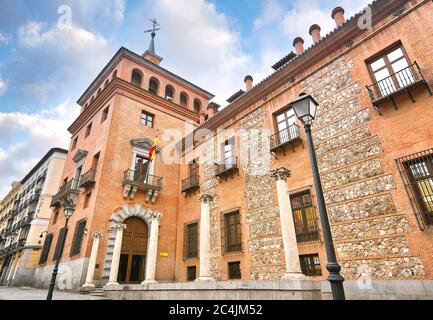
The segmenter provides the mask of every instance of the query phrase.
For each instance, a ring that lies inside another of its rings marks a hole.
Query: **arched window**
[[[152,77],[149,81],[149,92],[155,95],[159,94],[158,93],[159,83],[157,79]]]
[[[107,79],[104,85],[104,89],[108,86],[109,82],[109,80]]]
[[[194,101],[194,112],[199,113],[200,113],[201,109],[201,104],[200,100],[196,99]]]
[[[112,80],[115,80],[113,79],[117,78],[117,70],[115,70],[112,76]]]
[[[142,78],[142,74],[140,70],[136,69],[135,68],[132,72],[131,78],[131,82],[132,84],[137,86],[140,87],[141,85]]]
[[[170,100],[168,101],[173,101],[174,97],[174,88],[172,86],[168,85],[167,85],[165,89],[165,99]]]
[[[182,92],[180,95],[180,104],[182,107],[186,107],[187,109],[188,105],[188,95],[186,93]]]

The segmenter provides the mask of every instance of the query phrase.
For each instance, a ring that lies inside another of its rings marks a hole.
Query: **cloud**
[[[331,17],[332,10],[337,6],[342,6],[345,10],[345,14],[346,20],[362,9],[372,1],[369,0],[354,1],[350,0],[330,1],[326,2],[317,0],[294,0],[292,4],[292,8],[285,14],[282,23],[283,30],[285,35],[290,36],[291,40],[300,35],[305,41],[305,48],[312,44],[311,36],[309,34],[309,29],[312,24],[318,24],[321,28],[321,35],[324,36],[335,29],[335,22]]]
[[[11,85],[19,92],[18,99],[22,99],[26,102],[46,102],[52,94],[59,94],[68,90],[67,94],[71,95],[71,78],[74,84],[82,84],[83,87],[91,81],[92,77],[96,76],[110,57],[110,50],[106,39],[79,26],[73,25],[69,28],[61,28],[56,25],[49,25],[45,23],[30,21],[18,28],[18,39],[19,53],[8,65],[10,77],[12,78]]]
[[[241,45],[242,41],[241,35],[234,29],[225,15],[217,11],[215,5],[202,0],[162,0],[156,2],[152,13],[157,17],[160,22],[162,30],[157,37],[157,53],[170,52],[170,59],[163,62],[164,66],[180,75],[184,76],[216,94],[218,102],[224,104],[225,98],[229,97],[243,81],[243,76],[247,73],[250,57],[242,49]]]
[[[9,42],[9,38],[5,35],[1,33],[0,34],[0,45],[2,44],[6,44],[6,46]]]
[[[1,78],[0,79],[0,96],[2,96],[6,91],[8,87],[6,82]]]
[[[67,128],[78,115],[80,108],[69,99],[56,106],[42,110],[36,113],[11,112],[7,113],[6,112],[0,113],[0,133],[2,140],[7,142],[8,147],[0,148],[0,198],[4,196],[8,191],[11,182],[15,180],[21,180],[26,174],[42,157],[51,147],[60,147],[67,148],[70,137]]]
[[[268,0],[262,2],[262,11],[260,15],[255,19],[254,24],[253,23],[255,29],[257,29],[262,28],[271,24],[273,24],[281,19],[283,15],[283,8],[281,2],[278,0]]]
[[[104,21],[110,21],[119,24],[123,22],[125,13],[125,0],[78,0],[77,5],[73,7],[74,12],[76,8],[81,15],[83,19],[91,21],[104,17]]]

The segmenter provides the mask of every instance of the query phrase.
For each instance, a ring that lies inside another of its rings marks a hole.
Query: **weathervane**
[[[160,30],[159,26],[160,26],[155,17],[154,19],[150,19],[153,25],[153,28],[148,30],[144,31],[144,33],[151,33],[151,42],[148,51],[155,53],[154,40],[154,39],[156,35],[156,31],[158,31]]]

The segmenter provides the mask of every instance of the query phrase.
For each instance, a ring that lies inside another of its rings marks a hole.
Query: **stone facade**
[[[302,83],[302,89],[321,102],[313,130],[313,135],[318,156],[318,162],[325,194],[325,200],[329,208],[330,220],[338,258],[342,265],[342,274],[348,279],[355,279],[359,277],[359,269],[368,268],[374,278],[424,276],[423,264],[418,257],[412,257],[405,235],[410,231],[407,219],[401,215],[396,215],[391,192],[396,186],[393,176],[387,175],[379,157],[384,151],[379,137],[371,134],[368,124],[371,119],[370,110],[362,106],[360,96],[360,86],[348,75],[356,63],[343,56]]]

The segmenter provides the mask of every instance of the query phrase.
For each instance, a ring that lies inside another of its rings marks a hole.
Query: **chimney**
[[[335,20],[337,28],[338,27],[340,27],[345,21],[344,13],[345,13],[344,9],[341,7],[336,7],[332,12],[331,17]]]
[[[304,40],[300,37],[296,37],[293,42],[293,46],[295,47],[296,54],[299,55],[303,53],[304,49],[303,44],[304,44]]]
[[[246,92],[250,91],[252,89],[253,85],[253,79],[251,75],[247,75],[244,79],[244,81],[246,85]]]
[[[219,107],[221,106],[219,105],[214,102],[210,102],[207,108],[208,114],[208,119],[212,118],[218,111]]]
[[[309,32],[309,33],[312,37],[313,43],[315,44],[319,42],[321,38],[320,32],[321,30],[320,26],[316,24],[314,24],[310,27]]]

